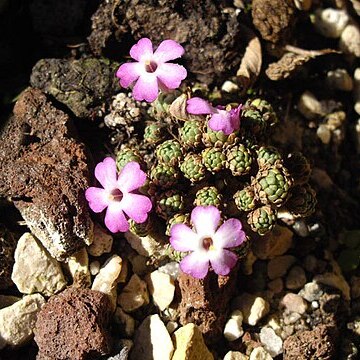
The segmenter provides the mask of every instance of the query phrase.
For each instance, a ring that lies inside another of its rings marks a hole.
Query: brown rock
[[[100,292],[87,289],[69,288],[58,295],[51,297],[47,304],[43,306],[38,316],[35,328],[35,340],[39,348],[37,360],[76,360],[95,359],[110,352],[110,338],[107,327],[110,320],[110,302],[107,296]]]
[[[0,223],[0,289],[5,289],[13,285],[13,282],[11,278],[12,269],[15,261],[14,258],[14,254],[16,247],[17,242],[13,235]]]
[[[53,105],[40,90],[30,88],[22,93],[14,108],[14,116],[10,119],[0,137],[0,196],[11,197],[33,234],[40,240],[51,255],[59,260],[63,260],[82,246],[91,243],[93,225],[88,212],[84,191],[89,185],[89,173],[84,146],[74,139],[75,134],[69,117]]]
[[[296,8],[293,0],[253,0],[252,5],[252,11],[253,23],[264,39],[271,42],[276,43],[285,38],[289,33],[294,24],[295,16],[294,17]]]
[[[189,323],[193,323],[199,327],[204,336],[205,342],[209,344],[217,341],[221,337],[227,319],[228,309],[228,304],[234,294],[236,284],[238,267],[232,270],[229,276],[218,276],[213,272],[209,272],[207,276],[202,280],[196,279],[188,275],[181,273],[178,278],[181,291],[182,299],[179,307],[180,313],[180,322],[183,326]]]
[[[283,346],[284,350],[284,360],[305,360],[314,359],[329,360],[334,359],[337,343],[338,330],[333,326],[321,324],[313,329],[314,330],[300,332],[288,337],[284,342]]]

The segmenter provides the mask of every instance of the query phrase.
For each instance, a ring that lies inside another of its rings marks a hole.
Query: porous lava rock
[[[241,48],[242,33],[235,8],[227,7],[221,2],[213,0],[196,1],[186,0],[164,0],[160,1],[146,0],[140,2],[136,0],[129,0],[121,1],[111,0],[102,2],[92,18],[92,32],[88,39],[92,50],[96,55],[104,52],[106,46],[113,43],[115,39],[128,45],[130,32],[136,41],[143,37],[149,37],[155,45],[166,39],[172,39],[182,44],[185,49],[184,58],[188,70],[197,76],[198,80],[208,84],[212,83],[225,74],[235,73],[241,59],[239,52]]]
[[[0,136],[0,196],[11,198],[23,217],[31,231],[42,243],[52,256],[61,261],[83,246],[92,242],[93,230],[93,224],[90,217],[84,193],[85,189],[89,187],[89,173],[84,145],[75,139],[76,135],[69,116],[55,107],[40,90],[30,88],[22,93],[14,108],[14,113],[5,126]]]
[[[229,308],[229,302],[233,297],[236,285],[238,268],[236,266],[228,276],[224,276],[218,275],[213,272],[209,272],[207,276],[203,279],[196,279],[191,276],[181,272],[178,279],[181,292],[181,302],[179,306],[180,316],[180,321],[182,325],[193,323],[198,326],[204,336],[204,340],[208,344],[214,343],[220,339],[226,322]]]
[[[37,360],[80,360],[97,359],[103,355],[109,354],[111,350],[111,340],[108,327],[111,313],[111,309],[110,302],[106,294],[88,289],[69,288],[61,293],[50,298],[48,302],[42,308],[38,315],[34,331],[35,335],[35,341],[39,348],[39,352],[37,356]]]
[[[284,360],[301,360],[316,359],[329,360],[335,358],[337,342],[338,332],[336,327],[332,325],[326,325],[322,324],[315,327],[313,330],[300,332],[288,337],[284,342],[283,346],[284,352]]]
[[[56,59],[42,59],[37,62],[33,68],[30,80],[32,86],[38,88],[44,92],[53,96],[60,102],[64,104],[78,117],[95,117],[105,102],[119,89],[118,81],[114,75],[119,65],[107,59],[85,58],[78,60]]]
[[[12,233],[5,228],[6,227],[0,224],[0,289],[5,289],[13,285],[13,281],[11,279],[11,275],[13,266],[15,261],[14,257],[14,253],[16,248],[16,240]]]
[[[293,0],[252,0],[252,11],[253,23],[254,25],[260,33],[263,39],[273,43],[277,43],[286,40],[290,34],[295,22],[296,8]]]

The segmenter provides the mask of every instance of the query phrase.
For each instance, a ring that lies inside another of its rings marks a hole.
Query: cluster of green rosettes
[[[171,102],[167,103],[160,97],[152,107],[152,114],[156,119],[148,124],[144,131],[144,143],[154,147],[155,162],[147,168],[149,183],[147,189],[152,198],[156,214],[167,223],[167,232],[172,224],[184,222],[188,223],[190,210],[197,205],[214,205],[220,209],[224,217],[237,217],[247,221],[253,231],[261,235],[268,233],[276,223],[278,210],[287,210],[295,218],[306,217],[314,211],[316,203],[315,193],[308,183],[310,172],[310,164],[302,154],[296,152],[284,157],[275,147],[267,145],[271,129],[277,122],[277,118],[270,104],[264,100],[256,99],[245,103],[241,110],[241,125],[239,130],[229,135],[209,129],[204,116],[186,116],[183,110],[180,115],[171,111]],[[136,149],[122,149],[117,155],[117,163],[120,170],[127,161],[141,161]],[[169,118],[176,126],[171,126],[171,131],[165,131],[169,126]]]

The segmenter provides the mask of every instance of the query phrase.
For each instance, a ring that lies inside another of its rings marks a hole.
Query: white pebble
[[[275,332],[271,327],[265,327],[261,329],[260,334],[260,340],[263,345],[264,345],[264,349],[273,357],[275,357],[282,353],[282,347],[283,343],[282,340]]]
[[[236,310],[231,313],[230,317],[225,326],[224,331],[224,336],[228,341],[232,341],[236,340],[242,336],[244,332],[242,328],[243,315],[241,311],[237,310]]]

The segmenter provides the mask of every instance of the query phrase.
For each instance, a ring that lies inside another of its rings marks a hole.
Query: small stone
[[[15,253],[15,264],[14,264],[11,278],[16,285],[20,292],[27,294],[38,292],[46,296],[50,296],[60,291],[66,286],[66,282],[60,264],[54,259],[50,255],[37,239],[29,233],[24,233],[18,241]]]
[[[169,333],[170,334],[171,334],[179,328],[179,324],[175,321],[170,321],[166,324],[166,328]]]
[[[253,251],[255,256],[260,259],[263,260],[271,259],[277,256],[285,254],[292,244],[293,232],[286,227],[278,225],[276,225],[271,232],[261,237],[255,238],[253,244]]]
[[[111,340],[108,327],[110,322],[111,310],[109,298],[101,292],[85,289],[71,287],[60,293],[50,298],[48,302],[43,306],[37,317],[35,329],[35,341],[39,348],[38,359],[61,359],[82,360],[86,358],[90,355],[94,358],[98,358],[109,353],[111,349]]]
[[[224,82],[221,88],[224,91],[228,93],[232,93],[240,91],[239,90],[239,86],[233,82],[228,80]]]
[[[334,9],[335,8],[327,8],[325,9],[317,9],[315,12],[315,18],[314,25],[316,29],[321,34],[326,37],[333,38],[339,38],[348,23],[350,19],[347,13],[347,11]]]
[[[130,279],[129,283],[125,287],[121,293],[118,297],[118,303],[122,308],[125,312],[131,312],[149,303],[149,296],[147,288],[146,282],[140,279],[138,275],[134,274]]]
[[[285,275],[290,267],[295,263],[296,259],[294,256],[290,255],[284,255],[273,258],[269,261],[267,267],[267,272],[270,279],[272,280],[276,278],[279,278]]]
[[[133,347],[133,341],[128,339],[120,339],[115,345],[117,354],[113,356],[107,358],[106,360],[128,360],[130,352]]]
[[[236,340],[241,337],[244,333],[243,329],[242,328],[243,315],[241,311],[237,310],[236,310],[231,313],[230,317],[225,326],[224,332],[224,336],[228,341],[232,341]]]
[[[0,349],[3,349],[6,345],[15,346],[21,346],[28,342],[33,337],[33,331],[38,313],[46,301],[40,294],[26,295],[20,300],[11,305],[0,310]]]
[[[251,275],[253,272],[253,266],[257,259],[257,257],[256,257],[251,249],[250,248],[244,259],[242,259],[241,264],[241,268],[244,275]]]
[[[190,323],[177,330],[174,334],[174,339],[175,351],[172,360],[195,360],[199,359],[204,360],[214,360],[213,356],[206,346],[203,339],[202,335],[198,327],[194,323]]]
[[[275,357],[281,354],[282,352],[283,341],[282,340],[275,332],[271,327],[265,327],[261,329],[260,334],[260,340],[266,351],[273,357]]]
[[[89,287],[91,283],[91,278],[89,268],[89,263],[88,254],[85,248],[81,249],[72,255],[68,258],[68,263],[67,263],[69,271],[73,279],[73,284],[78,287]]]
[[[349,301],[350,299],[350,287],[343,276],[341,274],[329,273],[330,272],[318,275],[316,275],[313,279],[313,281],[322,284],[335,288],[341,291],[345,299]]]
[[[91,262],[89,268],[90,266],[90,271],[91,275],[95,276],[96,275],[99,273],[101,265],[99,261],[96,260],[96,261]]]
[[[131,337],[134,335],[135,327],[135,320],[131,316],[126,313],[119,307],[117,307],[114,315],[114,319],[115,323],[120,324],[123,332],[126,337]]]
[[[345,91],[351,91],[353,88],[353,81],[346,69],[341,69],[339,68],[334,70],[328,71],[327,76],[327,82],[331,88],[338,90]]]
[[[345,54],[349,54],[354,56],[356,57],[360,57],[360,28],[354,23],[352,23],[347,25],[341,35],[341,37],[339,43],[339,47]]]
[[[122,261],[121,257],[117,255],[113,255],[107,260],[101,268],[98,274],[95,278],[92,285],[92,290],[99,291],[108,295],[111,301],[111,302],[115,311],[117,294],[116,292],[117,280],[121,271],[122,265]]]
[[[283,281],[281,278],[277,278],[267,283],[268,288],[276,294],[281,292],[282,291],[284,286]]]
[[[248,324],[253,326],[257,324],[260,319],[267,315],[270,309],[270,305],[266,300],[261,297],[247,293],[244,293],[233,300],[232,306],[237,309],[241,311],[243,315],[243,319],[244,323]]]
[[[303,314],[306,312],[307,308],[307,302],[300,296],[296,294],[291,293],[287,293],[282,299],[280,303],[283,306],[289,311],[291,312],[295,312],[299,314]]]
[[[160,311],[164,310],[170,305],[173,300],[175,292],[175,286],[173,278],[169,275],[157,270],[147,276],[146,280],[147,282],[149,293],[152,295],[154,303],[159,307]]]
[[[139,236],[129,231],[125,233],[125,237],[128,242],[135,251],[140,255],[148,257],[154,256],[156,254],[163,251],[163,249],[161,245],[153,236],[149,235],[143,237],[139,237]]]
[[[323,144],[329,144],[331,139],[331,132],[327,125],[325,124],[320,124],[317,129],[316,133],[319,138]]]
[[[130,360],[171,360],[174,352],[174,346],[167,330],[159,315],[155,314],[149,316],[145,319],[137,330],[135,336],[133,349],[130,355]]]
[[[295,334],[288,337],[284,342],[284,360],[304,360],[313,359],[330,360],[336,358],[336,351],[338,339],[338,333],[337,329],[329,325],[322,324],[315,327],[313,330],[309,331],[298,332]]]
[[[290,312],[292,313],[284,314],[284,316],[283,321],[285,325],[290,325],[295,323],[299,320],[301,319],[301,315],[299,313],[295,312]]]
[[[262,347],[257,347],[251,352],[249,360],[272,360],[272,358],[270,354]]]
[[[92,244],[86,249],[91,256],[98,257],[105,253],[109,253],[112,249],[113,239],[112,235],[108,234],[105,229],[104,229],[99,225],[95,222],[94,229],[94,235]]]
[[[317,261],[316,257],[310,254],[311,255],[307,255],[304,260],[304,264],[305,270],[311,273],[315,271],[317,265]]]
[[[179,263],[174,261],[172,262],[170,262],[158,268],[159,271],[166,274],[170,275],[174,280],[177,279],[180,270],[179,267]]]
[[[131,263],[132,271],[139,276],[143,276],[149,272],[149,268],[147,264],[148,262],[148,257],[141,255],[140,255],[135,252],[136,253],[132,254],[128,257],[129,262]]]
[[[301,288],[305,285],[306,281],[306,276],[305,272],[302,267],[298,266],[294,266],[289,272],[286,278],[286,282],[285,283],[287,288],[292,290],[296,290]]]
[[[315,119],[324,115],[324,111],[321,102],[309,91],[305,91],[301,96],[298,103],[298,109],[300,112],[306,119],[311,120],[315,120]]]
[[[353,91],[354,105],[354,109],[356,112],[356,113],[360,115],[360,67],[359,67],[355,69],[353,77],[354,79],[354,87]],[[359,125],[357,125],[356,129],[358,130]]]
[[[229,351],[225,356],[223,359],[224,360],[247,360],[249,359],[248,356],[245,355],[240,352],[236,351]]]
[[[296,234],[304,238],[309,236],[310,232],[309,233],[309,229],[306,223],[303,219],[297,219],[294,221],[294,225],[293,223],[292,228]]]
[[[299,295],[309,302],[316,301],[314,300],[319,300],[323,294],[323,291],[317,282],[311,282],[304,285],[303,289],[300,290]]]
[[[312,0],[294,0],[295,5],[298,10],[306,11],[310,10],[310,9],[312,5]]]

